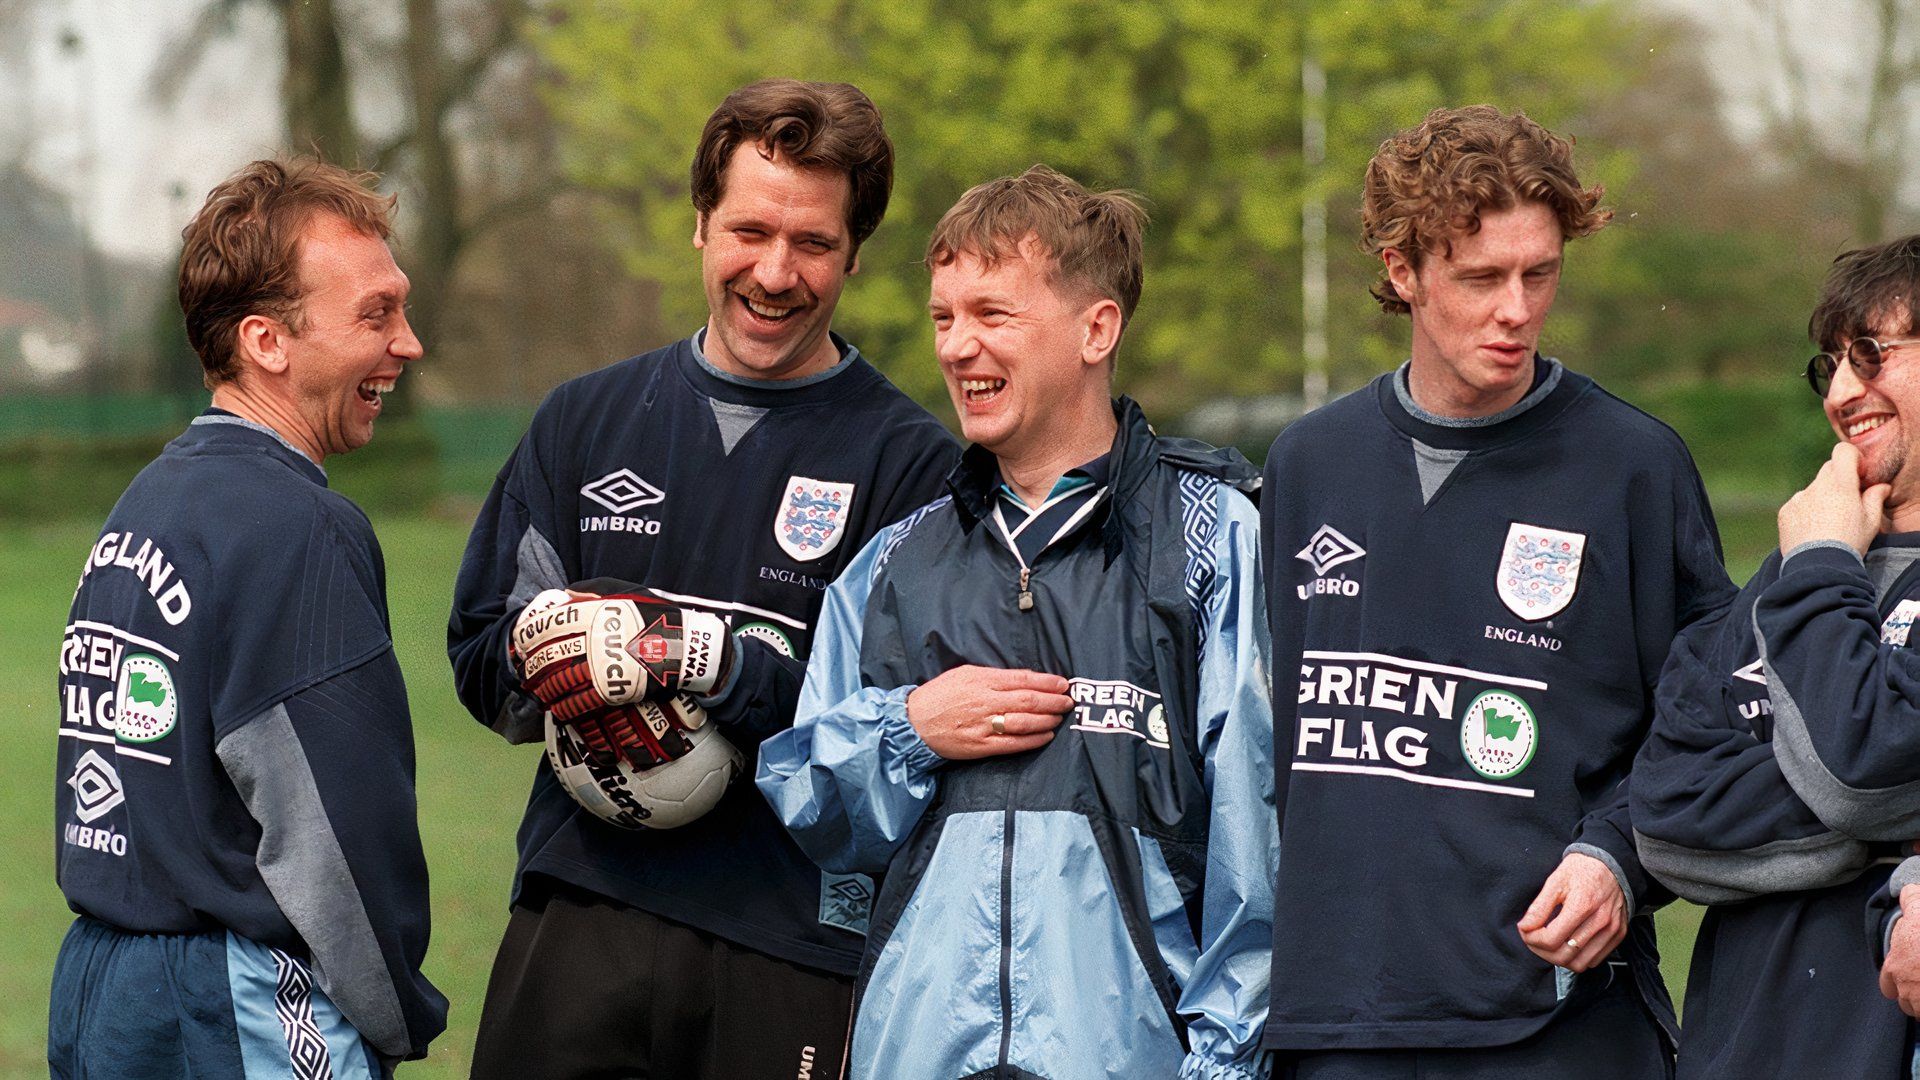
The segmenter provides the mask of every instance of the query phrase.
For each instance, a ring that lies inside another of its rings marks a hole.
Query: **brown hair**
[[[948,265],[964,251],[991,265],[1017,252],[1021,243],[1031,235],[1052,258],[1051,284],[1079,289],[1114,300],[1122,309],[1123,327],[1133,314],[1143,287],[1143,233],[1149,219],[1138,195],[1121,189],[1094,193],[1071,178],[1043,164],[1036,164],[1017,177],[1003,177],[969,189],[936,224],[927,248],[926,262],[929,267]]]
[[[831,170],[846,174],[850,182],[847,224],[855,253],[880,225],[888,205],[893,181],[893,148],[876,105],[862,92],[851,84],[768,79],[734,90],[705,122],[691,168],[691,191],[694,208],[703,216],[712,213],[724,195],[724,174],[739,145],[751,141],[766,160],[783,160],[798,168]]]
[[[213,189],[203,206],[184,229],[178,284],[188,340],[203,362],[205,386],[211,389],[238,376],[239,367],[235,354],[237,325],[249,315],[267,315],[299,332],[301,290],[298,275],[299,243],[308,225],[317,214],[334,214],[364,233],[385,240],[390,236],[394,196],[380,196],[371,189],[377,178],[373,173],[356,173],[310,158],[255,161]]]
[[[1416,269],[1427,252],[1448,257],[1453,236],[1477,233],[1482,212],[1506,210],[1525,202],[1543,203],[1557,216],[1564,241],[1598,232],[1613,214],[1597,207],[1605,189],[1598,185],[1583,188],[1572,167],[1572,141],[1553,134],[1522,113],[1504,114],[1490,104],[1430,111],[1421,124],[1385,139],[1366,169],[1362,204],[1363,248],[1375,256],[1390,248],[1398,249]],[[1404,313],[1411,310],[1382,272],[1370,291],[1388,313]]]
[[[1845,252],[1834,259],[1809,322],[1809,336],[1820,349],[1837,352],[1844,341],[1884,333],[1913,333],[1920,310],[1916,310],[1916,298],[1920,296],[1920,235],[1912,235],[1876,245]],[[1898,318],[1903,325],[1897,330],[1879,325],[1883,320]]]

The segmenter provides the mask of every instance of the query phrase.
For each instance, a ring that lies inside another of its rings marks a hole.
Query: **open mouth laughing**
[[[762,324],[777,325],[790,320],[802,309],[803,305],[776,303],[770,300],[750,297],[735,293],[736,297],[755,321]]]
[[[970,404],[984,404],[991,401],[999,395],[1006,386],[1006,380],[1002,378],[988,378],[986,379],[961,379],[960,384],[966,402]]]
[[[360,400],[377,410],[382,406],[383,395],[393,390],[397,381],[397,377],[376,378],[363,380],[357,387],[357,394]]]

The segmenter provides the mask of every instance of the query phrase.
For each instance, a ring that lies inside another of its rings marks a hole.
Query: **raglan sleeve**
[[[759,741],[791,725],[808,664],[805,657],[788,657],[763,640],[736,635],[737,663],[727,686],[701,701],[709,716],[732,735]],[[929,416],[903,433],[877,441],[883,463],[876,510],[869,518],[876,528],[893,524],[938,496],[959,454],[947,431]]]
[[[315,980],[350,1022],[385,1058],[417,1058],[446,1026],[447,1000],[421,973],[430,931],[428,876],[417,823],[414,744],[406,694],[387,628],[378,551],[368,530],[359,538],[322,520],[304,541],[290,539],[251,573],[243,571],[223,613],[225,666],[212,698],[217,758],[259,829],[256,866],[275,902],[309,950]]]
[[[1733,903],[1775,893],[1827,887],[1851,880],[1871,861],[1867,845],[1825,826],[1785,780],[1771,743],[1757,735],[1727,694],[1727,679],[1749,649],[1744,610],[1738,606],[1726,615],[1695,624],[1677,638],[1659,681],[1653,726],[1636,759],[1632,774],[1632,812],[1637,850],[1646,870],[1680,897],[1702,904]]]
[[[1719,536],[1705,488],[1691,458],[1676,434],[1664,432],[1671,445],[1658,467],[1638,473],[1630,492],[1633,511],[1628,520],[1628,545],[1634,568],[1632,586],[1635,638],[1642,673],[1646,732],[1651,727],[1658,679],[1674,639],[1681,630],[1727,607],[1736,591],[1726,572]],[[1608,796],[1581,820],[1565,852],[1588,855],[1606,864],[1623,892],[1630,915],[1662,905],[1672,898],[1663,884],[1644,869],[1635,844],[1631,805],[1635,779],[1629,770]]]
[[[1857,552],[1837,542],[1818,541],[1789,551],[1778,578],[1757,598],[1752,619],[1773,706],[1775,751],[1787,781],[1822,822],[1838,832],[1866,841],[1905,841],[1920,835],[1920,779],[1912,764],[1920,758],[1920,657],[1910,648],[1883,643],[1876,591]]]
[[[862,675],[862,648],[876,582],[884,577],[885,554],[896,524],[876,535],[828,590],[792,726],[762,742],[755,784],[802,849],[822,868],[835,872],[881,873],[913,829],[935,795],[942,758],[923,741],[907,717],[906,698],[916,686],[869,686]]]
[[[456,579],[448,631],[448,648],[457,696],[475,718],[512,743],[534,742],[543,738],[543,712],[537,700],[521,691],[507,653],[513,622],[535,595],[549,588],[563,588],[572,578],[555,544],[566,533],[558,517],[553,476],[546,459],[547,433],[556,426],[560,409],[557,392],[540,406],[527,432],[495,480],[472,529]]]
[[[1259,1038],[1268,1012],[1273,933],[1274,890],[1280,850],[1275,804],[1274,717],[1270,693],[1270,646],[1260,558],[1258,516],[1250,500],[1226,485],[1216,485],[1218,523],[1211,541],[1214,572],[1204,603],[1198,703],[1198,728],[1211,807],[1199,956],[1179,998],[1179,1011],[1187,1018],[1191,1049],[1178,1075],[1184,1080],[1253,1080],[1266,1074]]]

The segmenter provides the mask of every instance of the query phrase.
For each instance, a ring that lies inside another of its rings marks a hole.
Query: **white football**
[[[563,788],[583,807],[610,824],[629,829],[669,829],[686,825],[710,811],[744,767],[743,755],[707,721],[703,710],[688,697],[675,697],[665,707],[685,728],[693,749],[678,759],[650,769],[638,770],[622,759],[608,765],[590,761],[585,744],[570,726],[557,723],[549,712],[545,720],[547,758]],[[649,701],[636,704],[637,709],[661,710],[661,704]]]

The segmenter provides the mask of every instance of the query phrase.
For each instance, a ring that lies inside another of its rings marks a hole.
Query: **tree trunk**
[[[352,168],[360,164],[360,147],[351,109],[348,73],[332,0],[282,0],[286,68],[283,94],[287,132],[294,152],[316,154],[329,161]]]

